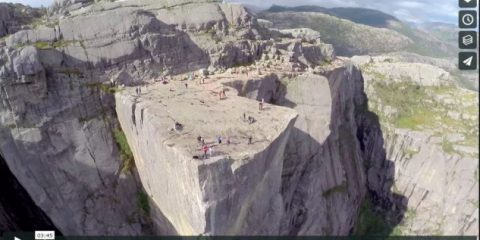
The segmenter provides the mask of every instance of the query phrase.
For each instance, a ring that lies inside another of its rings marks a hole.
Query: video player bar
[[[383,239],[399,240],[473,240],[477,239],[476,236],[364,236],[334,237],[310,236],[139,236],[135,237],[115,236],[94,236],[90,237],[82,236],[75,237],[63,236],[55,236],[55,233],[51,234],[43,230],[40,235],[38,231],[34,232],[5,233],[3,236],[3,240],[210,240],[208,239],[217,240],[368,240],[385,240]]]

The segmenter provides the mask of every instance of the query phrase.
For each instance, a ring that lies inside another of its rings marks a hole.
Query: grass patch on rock
[[[32,44],[36,47],[36,48],[44,50],[46,49],[63,48],[75,43],[79,41],[63,40],[59,40],[57,41],[50,42],[46,41],[38,41]]]
[[[324,197],[328,197],[334,194],[335,193],[339,193],[347,191],[347,187],[346,183],[343,183],[343,184],[335,186],[323,192],[322,196]]]
[[[131,172],[135,165],[133,154],[127,140],[126,136],[122,130],[117,128],[113,130],[113,135],[120,152],[121,161],[122,161],[121,167],[121,171],[124,173]]]
[[[392,228],[387,224],[382,216],[375,212],[374,213],[373,207],[369,200],[365,199],[362,204],[360,208],[359,213],[357,220],[357,224],[355,234],[355,236],[388,236],[391,232]]]
[[[397,128],[418,129],[422,126],[433,124],[438,113],[432,105],[424,100],[431,98],[425,93],[425,88],[412,83],[398,82],[387,83],[383,81],[377,81],[373,83],[373,87],[382,105],[391,106],[395,108],[397,112],[391,121]]]
[[[144,192],[142,191],[137,193],[137,206],[144,214],[149,215],[150,213],[150,209],[149,198],[147,194]]]
[[[105,93],[111,94],[115,94],[117,92],[121,91],[118,87],[110,86],[105,84],[99,83],[91,83],[86,86],[89,87],[93,89],[97,89]]]

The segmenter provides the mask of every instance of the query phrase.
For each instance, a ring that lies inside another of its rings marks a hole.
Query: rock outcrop
[[[273,28],[285,29],[308,28],[319,32],[322,37],[322,41],[333,45],[337,53],[342,56],[350,56],[362,54],[375,54],[398,51],[406,49],[409,45],[413,43],[411,39],[393,30],[385,28],[377,28],[355,23],[345,19],[339,18],[322,13],[312,12],[292,12],[294,11],[276,12],[265,11],[258,14],[260,18],[268,20],[273,23]]]
[[[368,170],[368,180],[369,188],[378,199],[389,199],[399,205],[403,205],[407,207],[404,219],[398,227],[397,233],[410,234],[475,235],[478,230],[478,163],[478,93],[460,88],[456,79],[440,68],[425,63],[405,62],[412,59],[394,55],[373,57],[364,56],[353,58],[362,69],[365,77],[365,87],[369,100],[369,106],[380,118],[381,128],[370,128],[363,136],[365,147],[365,159],[369,159]],[[380,173],[390,172],[394,176],[390,179]],[[387,187],[392,189],[391,194],[385,195]],[[402,71],[408,65],[413,71]],[[404,195],[404,200],[397,197]]]
[[[254,99],[265,99],[269,102],[293,108],[299,112],[299,117],[287,145],[283,166],[282,185],[282,194],[284,201],[285,214],[282,218],[281,234],[296,235],[346,235],[353,232],[357,219],[358,210],[366,192],[362,153],[355,134],[357,130],[357,123],[356,108],[361,108],[365,103],[366,99],[363,93],[363,80],[359,71],[351,66],[347,68],[331,67],[321,75],[309,73],[291,76],[287,74],[282,74],[251,80],[244,83],[237,83],[236,87],[242,90],[241,94]],[[340,66],[344,63],[334,63]]]
[[[1,91],[0,123],[1,128],[0,149],[9,168],[34,201],[50,218],[60,231],[72,235],[135,235],[147,231],[141,226],[148,225],[136,203],[139,190],[135,176],[122,171],[126,163],[121,159],[112,130],[117,127],[112,94],[121,85],[135,85],[162,75],[196,70],[209,67],[211,73],[237,64],[241,65],[260,58],[262,53],[276,46],[272,41],[258,40],[261,29],[256,29],[254,20],[241,5],[222,4],[212,1],[200,1],[194,2],[144,1],[139,5],[127,2],[99,2],[70,12],[70,16],[59,19],[52,25],[41,26],[36,29],[19,31],[2,40],[0,77]],[[298,47],[288,50],[286,42],[277,49],[294,53],[293,59],[301,58],[308,61]],[[331,56],[315,56],[315,61]],[[223,231],[206,229],[214,233]],[[246,231],[242,225],[238,231]]]
[[[154,206],[159,208],[179,235],[274,235],[278,233],[282,214],[281,179],[284,150],[297,115],[295,111],[285,108],[268,105],[263,111],[259,111],[257,102],[236,96],[235,90],[226,88],[228,96],[222,100],[212,93],[221,91],[225,88],[210,77],[207,84],[197,85],[191,84],[187,89],[180,83],[150,85],[142,90],[139,97],[132,88],[116,94],[117,103],[116,107],[119,120],[132,148],[139,174],[146,191],[151,197]],[[206,160],[203,155],[202,147],[197,140],[197,136],[202,136],[209,147],[216,150]],[[255,118],[255,123],[250,123],[243,116],[244,113]],[[181,130],[174,130],[176,121],[182,125]],[[216,135],[224,137],[222,143],[216,142]],[[154,222],[158,218],[153,214]],[[252,144],[247,140],[252,137]],[[231,143],[227,144],[227,137]]]
[[[456,92],[448,88],[452,76],[425,62],[413,65],[422,73],[413,73],[408,66],[394,65],[384,59],[381,64],[372,65],[364,83],[362,73],[344,58],[337,58],[333,46],[322,42],[326,36],[310,29],[268,30],[269,22],[256,20],[242,5],[205,0],[159,1],[89,1],[63,0],[58,2],[54,15],[37,28],[20,30],[0,40],[0,159],[38,206],[61,232],[68,235],[138,235],[142,234],[237,235],[349,235],[358,230],[362,206],[371,200],[378,208],[390,209],[395,220],[410,219],[404,207],[415,208],[419,216],[406,233],[430,233],[447,218],[455,224],[440,227],[441,233],[472,233],[476,228],[478,204],[458,211],[455,207],[475,200],[473,188],[478,187],[478,174],[472,179],[472,159],[479,154],[472,150],[472,136],[479,136],[470,123],[475,118],[470,105],[462,105],[467,113],[460,113],[450,108],[441,115],[454,120],[462,119],[470,124],[449,125],[451,121],[430,124],[444,130],[461,129],[462,136],[451,134],[442,139],[420,131],[402,131],[414,115],[403,115],[405,103],[396,105],[389,91],[393,85],[369,81],[379,77],[378,72],[394,70],[386,79],[406,94],[417,94],[421,83],[425,88],[423,106],[456,104]],[[389,31],[366,29],[367,34],[389,33],[396,48],[404,48],[410,40]],[[207,159],[203,159],[197,136],[203,136],[216,151]],[[433,173],[437,154],[427,155],[440,148],[451,155]],[[400,128],[383,125],[385,119],[399,119]],[[439,173],[445,173],[439,184],[421,176],[439,177]],[[412,81],[412,86],[394,80],[403,77]],[[0,201],[0,225],[6,218]],[[258,101],[265,101],[265,110],[258,110]],[[221,144],[214,144],[217,135],[224,136]],[[378,46],[368,41],[367,50]],[[366,93],[376,92],[367,102]],[[218,94],[224,90],[227,96],[221,99]],[[248,122],[247,116],[253,116],[256,121]],[[417,113],[432,113],[422,108]],[[445,191],[452,193],[447,197],[441,194]],[[247,144],[251,135],[253,143]]]
[[[0,5],[0,38],[16,32],[22,29],[22,26],[33,23],[36,20],[41,17],[44,13],[39,9],[32,8],[21,4],[3,3],[3,1]]]

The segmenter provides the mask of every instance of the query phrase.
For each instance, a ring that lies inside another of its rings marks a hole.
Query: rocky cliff
[[[18,31],[2,40],[0,73],[2,90],[1,121],[1,151],[9,168],[35,202],[62,232],[69,234],[109,235],[137,234],[147,231],[144,227],[150,223],[143,218],[144,212],[136,200],[142,196],[130,164],[122,148],[120,135],[116,134],[117,124],[112,93],[116,92],[120,85],[134,85],[152,80],[160,75],[190,71],[210,66],[211,70],[247,63],[259,58],[267,48],[286,52],[291,44],[294,59],[301,58],[304,63],[313,56],[304,56],[299,52],[303,49],[297,44],[282,43],[276,48],[274,43],[262,41],[252,17],[239,5],[229,5],[206,1],[177,3],[144,1],[139,5],[127,1],[115,3],[103,2],[92,4],[69,13],[70,17],[64,17],[36,29]],[[287,137],[281,137],[277,149],[269,150],[276,160],[258,156],[260,162],[270,160],[279,165],[282,142]],[[310,43],[305,50],[322,52],[325,46],[316,47]],[[196,225],[198,232],[224,232],[219,230],[202,230]],[[322,61],[322,55],[316,55],[312,61]]]
[[[233,89],[228,90],[228,97],[221,100],[211,92],[215,90],[215,79],[211,78],[202,86],[194,85],[186,88],[181,84],[149,86],[139,96],[131,89],[117,93],[117,115],[134,154],[138,171],[146,191],[152,198],[153,206],[158,207],[180,235],[197,235],[201,234],[216,235],[272,235],[279,233],[280,219],[282,212],[282,198],[280,194],[281,178],[284,148],[288,140],[297,114],[294,110],[272,106],[265,107],[265,111],[259,111],[257,102],[238,97]],[[206,139],[206,144],[215,149],[206,160],[196,136],[201,136]],[[242,117],[243,112],[257,119],[253,124]],[[175,121],[182,124],[182,130],[174,130]],[[223,136],[224,144],[216,142],[216,135]],[[232,143],[226,145],[227,135]],[[248,143],[248,137],[252,137],[252,144]],[[223,87],[219,85],[218,91],[222,91]],[[171,92],[172,87],[176,90]]]
[[[365,89],[369,98],[370,108],[380,117],[381,129],[364,136],[366,147],[366,159],[370,159],[368,174],[370,188],[376,194],[384,191],[386,187],[391,187],[394,194],[388,196],[380,196],[381,199],[391,199],[395,202],[403,201],[407,208],[404,221],[396,229],[395,234],[413,234],[474,235],[478,230],[478,141],[478,93],[458,87],[458,76],[452,75],[443,69],[426,63],[392,55],[373,57],[359,56],[352,58],[362,68],[365,78]],[[394,179],[382,179],[377,172],[392,172]],[[392,163],[385,166],[383,156]],[[400,199],[394,195],[404,195],[405,199]],[[386,182],[391,182],[388,186],[384,186]],[[384,138],[377,138],[380,134]],[[377,147],[383,145],[384,149]]]
[[[283,165],[282,184],[282,195],[284,200],[285,214],[282,220],[281,234],[294,235],[345,235],[354,232],[358,211],[366,191],[362,154],[356,137],[357,125],[357,108],[362,107],[366,100],[363,90],[363,80],[360,72],[350,65],[349,67],[330,67],[318,69],[321,73],[306,72],[298,75],[278,74],[264,78],[250,80],[242,84],[237,83],[236,87],[243,90],[242,94],[250,98],[257,99],[263,98],[272,103],[293,108],[299,112],[299,117],[296,122],[291,136],[288,142]],[[338,65],[342,66],[347,63],[335,62],[333,66]]]
[[[395,166],[403,164],[403,158],[393,159],[405,144],[397,146],[380,125],[383,111],[372,112],[380,103],[373,98],[370,107],[365,94],[362,72],[346,59],[336,57],[331,45],[323,43],[321,34],[310,29],[275,30],[264,27],[241,5],[204,0],[192,1],[59,1],[53,15],[36,28],[18,31],[0,41],[0,131],[1,168],[8,168],[34,202],[60,231],[67,235],[128,235],[151,234],[230,235],[238,234],[259,235],[345,235],[359,233],[364,227],[364,211],[370,203],[388,212],[397,224],[405,217],[405,207],[422,200],[425,193],[414,186],[420,185],[429,191],[429,185]],[[216,150],[205,160],[197,139],[200,135]],[[465,218],[460,214],[454,214],[454,219],[467,219],[468,224],[454,225],[455,232],[464,225],[466,233],[472,231],[475,218]],[[394,67],[381,65],[375,70],[392,69],[399,72],[394,78],[410,72],[400,65]],[[449,77],[429,66],[427,76],[442,79]],[[423,74],[410,76],[424,85]],[[448,199],[447,209],[461,200]],[[393,187],[398,176],[402,192]],[[215,143],[217,135],[223,136],[223,144]],[[259,111],[258,102],[264,100],[265,108]],[[410,137],[400,142],[414,143]],[[407,201],[403,195],[414,195]],[[250,124],[246,116],[255,118]],[[417,225],[422,231],[430,228]]]
[[[32,25],[42,17],[45,13],[45,11],[38,9],[25,6],[21,4],[5,3],[1,2],[0,5],[0,39],[7,35],[12,34],[20,30],[24,27],[28,28],[29,27],[24,25]]]

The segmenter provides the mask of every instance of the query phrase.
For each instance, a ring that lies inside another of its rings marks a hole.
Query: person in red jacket
[[[208,154],[209,147],[206,145],[204,145],[203,148],[204,155],[204,159],[207,159],[208,157],[207,152]]]

